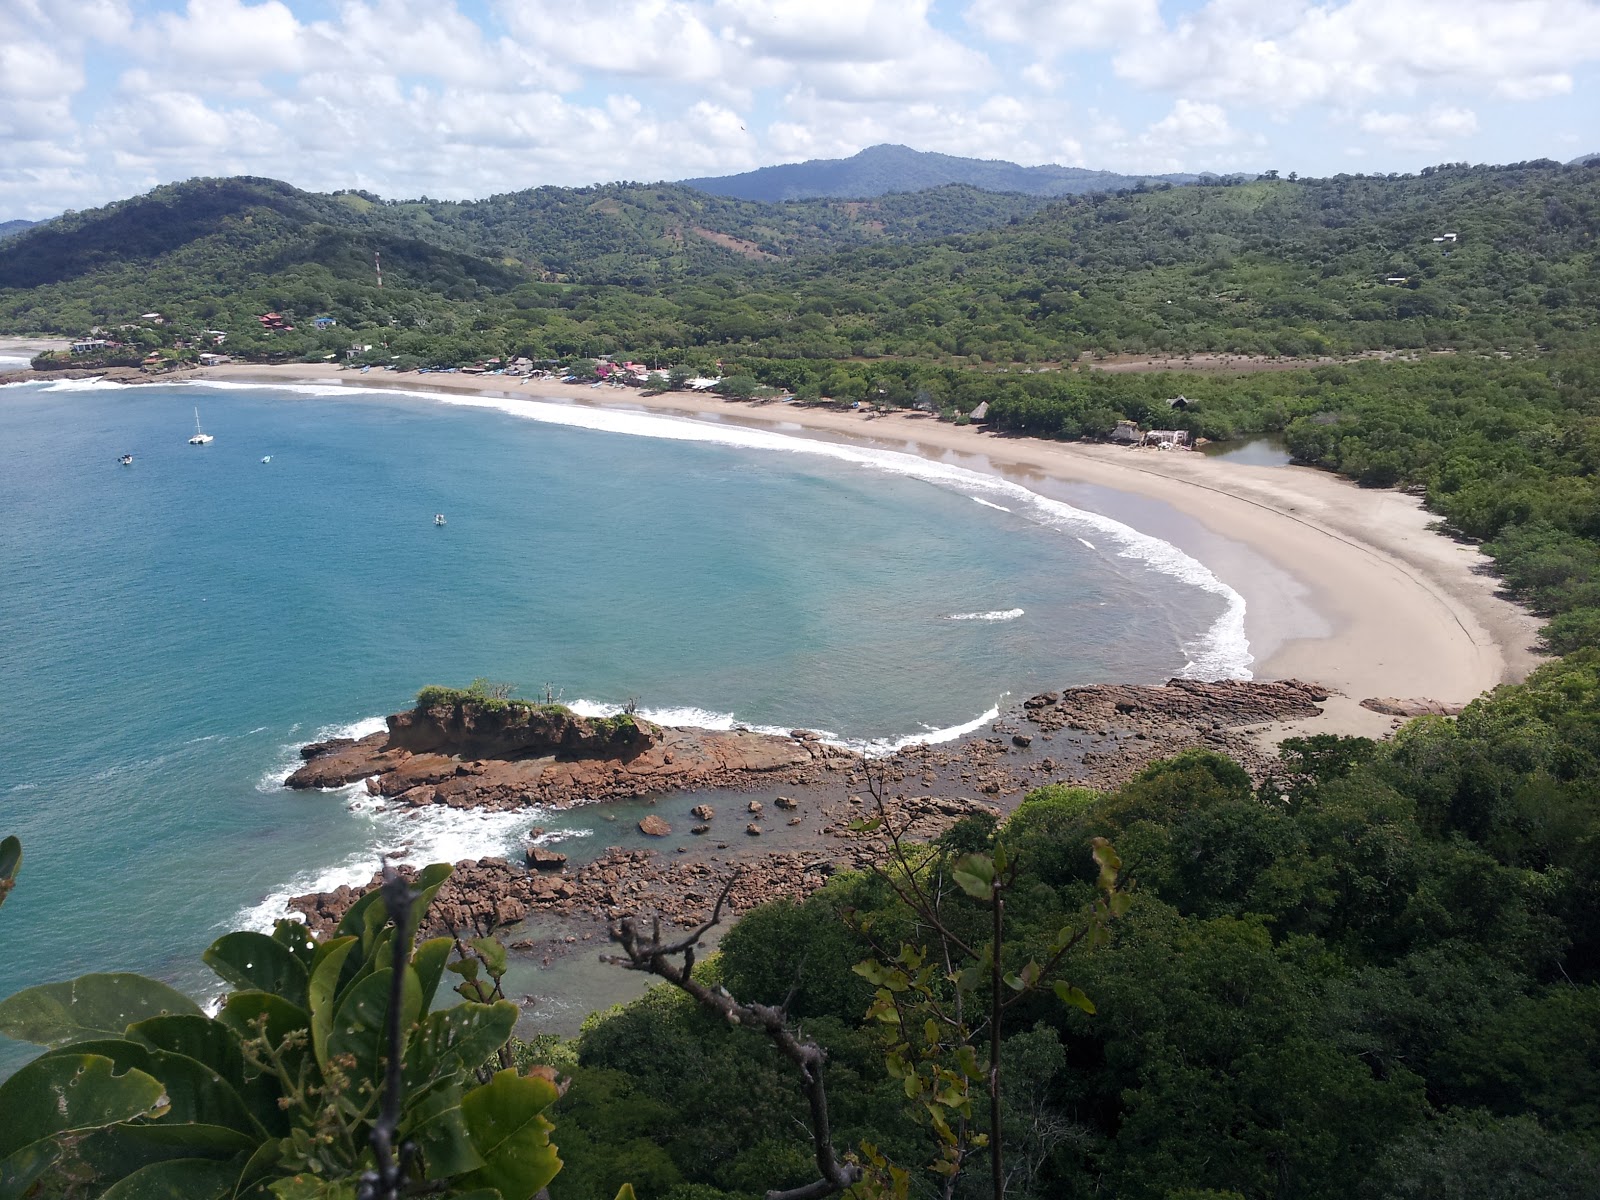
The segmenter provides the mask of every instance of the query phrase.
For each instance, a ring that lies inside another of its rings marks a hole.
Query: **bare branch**
[[[723,1017],[728,1023],[763,1031],[798,1070],[811,1115],[811,1134],[820,1178],[795,1190],[767,1192],[765,1200],[821,1200],[853,1186],[863,1175],[856,1163],[841,1162],[832,1145],[830,1120],[823,1076],[826,1052],[811,1039],[799,1037],[790,1027],[785,1007],[739,1002],[722,987],[711,989],[692,977],[696,947],[701,937],[719,923],[723,906],[736,880],[736,874],[725,883],[710,919],[685,937],[669,944],[662,944],[659,919],[653,920],[647,937],[634,917],[625,917],[611,927],[611,939],[623,949],[623,956],[603,956],[605,961],[658,976],[687,993],[704,1008]]]

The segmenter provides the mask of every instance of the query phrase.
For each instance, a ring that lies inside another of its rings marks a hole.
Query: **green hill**
[[[1111,172],[1047,165],[1028,167],[1000,160],[981,160],[913,150],[902,145],[884,144],[870,147],[847,159],[823,159],[766,167],[736,175],[682,180],[681,184],[718,195],[770,202],[814,197],[868,198],[958,184],[994,191],[1047,197],[1130,188],[1142,182],[1195,183],[1199,175],[1130,176]]]

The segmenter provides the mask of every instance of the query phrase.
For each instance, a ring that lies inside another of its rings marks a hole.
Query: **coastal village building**
[[[81,354],[90,353],[107,348],[113,344],[104,339],[98,338],[90,338],[73,342],[70,348],[72,354]]]
[[[1122,420],[1117,423],[1110,436],[1110,440],[1121,444],[1132,445],[1139,444],[1142,440],[1142,435],[1136,422],[1129,420]]]
[[[1152,430],[1144,435],[1143,444],[1147,446],[1153,445],[1160,449],[1181,448],[1187,448],[1189,444],[1189,432],[1184,430]]]

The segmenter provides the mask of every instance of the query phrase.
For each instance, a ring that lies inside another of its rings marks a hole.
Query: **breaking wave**
[[[950,614],[946,619],[961,621],[1010,621],[1022,616],[1025,612],[1021,607],[1012,609]]]

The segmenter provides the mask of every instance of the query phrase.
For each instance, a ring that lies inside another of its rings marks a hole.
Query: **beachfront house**
[[[76,341],[71,344],[71,352],[76,355],[90,353],[105,349],[111,344],[104,339],[96,338],[88,338]]]
[[[1147,446],[1155,446],[1159,449],[1187,448],[1189,444],[1189,432],[1184,430],[1152,430],[1144,435],[1143,444]]]
[[[1138,445],[1142,440],[1142,435],[1137,423],[1130,420],[1119,420],[1110,435],[1110,440],[1117,443],[1127,445]]]

